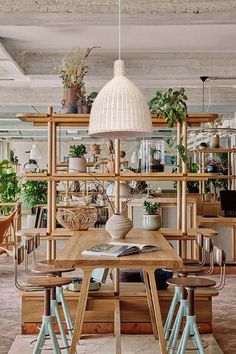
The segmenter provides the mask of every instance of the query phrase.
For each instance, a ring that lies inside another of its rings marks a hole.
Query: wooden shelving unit
[[[177,181],[177,215],[177,226],[181,231],[181,235],[187,236],[187,181],[196,180],[200,180],[204,181],[215,176],[203,173],[201,174],[188,174],[186,164],[180,160],[180,156],[177,156],[177,163],[179,166],[177,173],[167,173],[163,172],[157,173],[148,173],[144,174],[127,172],[120,172],[120,141],[115,139],[115,156],[116,166],[114,174],[106,173],[89,173],[72,173],[58,172],[57,169],[58,164],[57,159],[57,126],[76,127],[88,127],[89,123],[89,115],[67,114],[61,114],[53,113],[53,108],[50,107],[47,114],[18,114],[17,118],[24,122],[30,122],[37,126],[48,126],[48,171],[40,174],[32,173],[25,174],[26,178],[32,180],[46,180],[48,183],[48,223],[47,228],[48,244],[47,257],[50,259],[55,257],[55,242],[52,235],[56,232],[56,222],[55,218],[56,210],[56,185],[57,181],[68,181],[72,180],[77,181],[88,181],[96,179],[103,181],[115,181],[115,206],[118,210],[120,204],[119,197],[119,181],[128,180],[165,181]],[[201,114],[188,114],[186,122],[182,124],[177,123],[177,143],[181,142],[181,136],[185,137],[182,142],[187,152],[187,126],[199,126],[203,123],[212,122],[219,116],[216,114],[209,114],[203,113]],[[163,118],[152,115],[152,124],[154,128],[167,127],[167,123]],[[179,252],[185,257],[186,251],[186,240],[179,244]]]

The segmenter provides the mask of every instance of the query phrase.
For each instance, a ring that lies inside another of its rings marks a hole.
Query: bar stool
[[[164,327],[165,340],[170,337],[169,341],[172,342],[172,341],[176,342],[177,338],[175,338],[176,331],[179,332],[180,325],[183,317],[186,315],[188,303],[186,294],[181,286],[176,285],[174,295],[171,304]],[[204,236],[199,234],[196,239],[196,241],[199,247],[202,247],[202,255],[204,255],[204,261],[202,265],[191,264],[185,265],[181,268],[177,269],[167,269],[173,273],[177,273],[178,277],[186,277],[190,275],[196,275],[211,274],[214,266],[213,261],[213,252],[214,246],[212,240],[209,238],[204,238]],[[174,316],[175,310],[178,304],[180,305],[174,325],[173,329],[176,329],[170,335],[171,329],[170,331],[171,326]],[[206,253],[210,255],[210,265],[208,269],[203,268],[205,261],[206,257]]]
[[[23,245],[15,248],[14,253],[15,277],[15,284],[18,289],[22,291],[32,292],[33,291],[44,290],[44,313],[42,319],[42,324],[34,349],[33,354],[40,354],[43,347],[45,343],[46,337],[50,337],[54,353],[61,354],[61,349],[65,349],[68,354],[69,352],[69,345],[66,336],[63,336],[63,330],[59,315],[56,310],[52,314],[51,298],[50,300],[51,294],[55,290],[57,286],[62,286],[71,283],[71,279],[62,277],[44,277],[40,276],[36,277],[29,277],[20,284],[18,281],[18,265],[22,264],[24,261],[25,250]],[[60,349],[58,342],[52,323],[52,316],[55,315],[58,323],[59,328],[61,332],[64,345],[64,347]]]
[[[32,237],[27,237],[24,239],[25,249],[25,269],[27,274],[37,276],[45,275],[49,275],[55,277],[62,277],[62,273],[70,272],[75,270],[75,268],[63,268],[55,267],[52,263],[51,265],[39,266],[36,260],[35,249],[39,247],[40,241],[40,237],[38,233]],[[60,318],[58,309],[58,305],[61,305],[62,307],[67,329],[70,339],[72,339],[73,333],[73,323],[65,300],[63,292],[62,286],[58,285],[52,292],[51,305],[51,310],[52,314],[56,316],[60,332],[65,341],[67,340],[63,326]],[[33,253],[33,268],[29,269],[29,265],[28,256]]]
[[[187,289],[188,295],[188,307],[187,314],[185,314],[187,319],[185,327],[178,347],[176,354],[184,354],[189,336],[193,337],[193,340],[200,354],[204,354],[204,351],[199,332],[197,327],[195,311],[194,306],[194,293],[196,288],[202,288],[211,287],[216,285],[215,281],[210,279],[197,277],[180,277],[178,278],[173,278],[166,281],[170,284],[173,284]],[[174,352],[174,348],[175,344],[173,340],[171,344],[167,344],[172,346],[169,352],[170,354]]]
[[[195,332],[198,339],[199,336],[196,330],[196,325],[192,324],[197,320],[193,318],[194,314],[194,292],[196,287],[210,287],[214,286],[215,289],[219,290],[223,288],[225,284],[225,268],[226,256],[225,252],[216,246],[214,246],[212,252],[215,256],[213,261],[220,267],[220,280],[218,286],[214,280],[198,277],[185,277],[173,278],[166,281],[170,284],[173,284],[178,287],[182,287],[184,296],[182,300],[180,300],[180,305],[174,324],[168,343],[168,346],[170,349],[169,353],[172,354],[174,351],[178,336],[180,327],[183,317],[189,318],[188,324],[188,328],[186,329],[186,333],[192,335],[190,329],[194,328],[194,334]],[[189,297],[187,301],[186,292],[185,288],[187,289]],[[185,344],[185,340],[182,335],[182,340]],[[209,242],[207,242],[207,250],[209,246]],[[200,347],[199,338],[197,341]],[[181,351],[180,351],[179,353],[185,353]]]

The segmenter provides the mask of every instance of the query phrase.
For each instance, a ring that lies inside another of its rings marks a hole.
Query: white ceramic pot
[[[27,216],[27,228],[30,229],[35,228],[35,226],[36,214],[30,214],[28,215]]]
[[[210,140],[210,144],[211,148],[219,148],[220,144],[220,139],[218,134],[211,136]]]
[[[120,197],[127,198],[129,196],[130,192],[130,187],[126,182],[122,181],[120,183]],[[110,183],[107,188],[106,192],[107,196],[114,196],[115,194],[115,185],[114,183]]]
[[[82,173],[87,171],[87,162],[85,158],[86,157],[78,158],[74,158],[70,157],[69,160],[69,172],[73,173],[79,172],[77,173],[82,172]]]
[[[157,230],[161,228],[161,219],[160,215],[152,215],[144,214],[143,217],[143,225],[144,229],[149,230]]]
[[[114,239],[124,239],[127,233],[133,228],[133,224],[131,220],[125,216],[121,214],[113,214],[108,220],[106,224],[105,229],[111,236]]]

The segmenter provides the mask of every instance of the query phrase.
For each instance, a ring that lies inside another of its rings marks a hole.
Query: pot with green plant
[[[157,230],[161,227],[161,223],[160,208],[159,210],[160,204],[156,202],[152,202],[145,200],[142,206],[143,206],[144,211],[143,220],[143,225],[144,229],[149,230]]]
[[[170,88],[164,92],[160,91],[157,91],[154,96],[149,102],[149,108],[151,112],[156,114],[161,117],[162,117],[166,120],[168,127],[174,127],[178,123],[182,124],[186,121],[187,111],[187,107],[186,102],[188,98],[183,87],[178,90],[174,90]],[[183,145],[179,143],[176,147],[183,162],[186,163],[188,162],[188,158],[185,153],[185,149]]]
[[[27,214],[27,227],[30,228],[34,227],[36,214],[35,216],[35,207],[36,205],[40,205],[47,204],[47,181],[25,180],[23,181],[22,182],[22,188],[21,188],[23,200],[25,203],[27,207],[31,209],[31,214]]]
[[[93,103],[98,93],[99,92],[91,92],[88,96],[84,96],[84,98],[82,100],[82,113],[85,114],[90,114],[90,113],[92,106]]]
[[[95,47],[90,47],[92,48],[87,48],[84,53],[80,48],[73,48],[67,52],[62,61],[61,65],[58,67],[56,69],[62,81],[64,89],[64,96],[62,102],[62,113],[84,113],[82,108],[83,104],[83,100],[86,92],[84,81],[84,79],[88,71],[88,67],[86,63],[88,57],[91,52]]]
[[[70,146],[69,153],[69,172],[74,173],[78,172],[83,173],[87,171],[87,162],[85,157],[83,156],[87,153],[86,148],[84,144],[78,144],[80,145],[76,145]]]
[[[206,160],[206,168],[208,173],[218,173],[220,165],[220,160],[218,158],[210,157]]]
[[[13,165],[10,161],[6,160],[4,160],[0,162],[0,202],[3,203],[13,203],[18,201],[19,199],[20,193],[20,189],[19,180],[16,174],[16,172]],[[11,207],[5,207],[1,208],[1,212],[5,215],[8,215],[11,209]]]

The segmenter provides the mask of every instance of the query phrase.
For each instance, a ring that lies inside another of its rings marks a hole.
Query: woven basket
[[[97,209],[94,207],[84,206],[80,206],[82,207],[70,208],[61,208],[57,210],[56,217],[57,221],[64,227],[74,231],[85,230],[94,225],[97,220]]]

